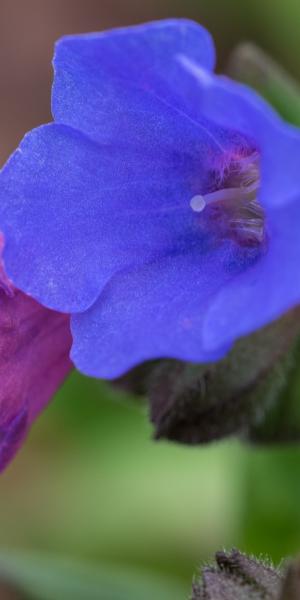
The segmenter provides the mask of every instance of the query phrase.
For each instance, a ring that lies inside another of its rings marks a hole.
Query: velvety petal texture
[[[194,92],[195,87],[193,82],[177,57],[183,56],[195,61],[210,72],[213,68],[215,61],[214,45],[210,34],[201,26],[191,21],[182,19],[161,21],[100,33],[65,37],[57,43],[54,61],[55,76],[53,88],[52,105],[54,119],[58,122],[71,125],[101,140],[112,136],[121,129],[134,125],[135,121],[147,116],[147,107],[144,103],[147,96],[159,98],[162,103],[173,107],[191,117],[198,113],[198,99]],[[147,126],[146,118],[142,125]]]
[[[193,361],[205,362],[217,359],[224,355],[228,348],[220,347],[211,351],[205,349],[199,334],[202,330],[204,318],[212,297],[232,276],[231,268],[234,258],[232,245],[225,244],[215,249],[209,248],[199,256],[199,248],[195,247],[180,255],[170,255],[143,268],[131,269],[114,277],[106,287],[95,304],[87,312],[72,317],[72,330],[74,342],[72,358],[79,369],[90,375],[114,378],[120,376],[124,371],[142,361],[159,357],[170,357]],[[90,347],[94,350],[92,357]]]
[[[188,234],[195,220],[189,205],[190,198],[200,190],[205,191],[210,185],[210,171],[221,152],[217,143],[206,128],[197,129],[187,119],[170,119],[169,110],[163,107],[163,113],[158,113],[161,120],[161,144],[153,146],[150,136],[141,142],[124,141],[121,136],[115,144],[101,144],[92,140],[84,134],[68,126],[53,124],[36,129],[26,136],[17,152],[11,157],[1,174],[1,191],[3,195],[0,207],[0,222],[6,238],[5,255],[5,266],[15,285],[51,308],[66,312],[80,312],[89,307],[96,299],[107,281],[117,270],[150,260],[181,246],[184,238],[189,245]],[[181,142],[177,149],[178,138]]]
[[[274,320],[300,302],[299,240],[300,198],[300,131],[284,123],[269,105],[248,88],[213,73],[214,51],[210,35],[198,24],[185,20],[169,20],[107,32],[67,37],[58,42],[54,60],[55,75],[52,99],[54,122],[30,132],[0,173],[0,227],[5,235],[5,268],[14,285],[47,307],[71,315],[73,342],[71,357],[78,368],[89,375],[113,379],[142,361],[167,356],[200,363],[220,359],[237,339]]]

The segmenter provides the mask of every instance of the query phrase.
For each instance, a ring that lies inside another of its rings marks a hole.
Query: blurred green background
[[[84,562],[119,582],[142,577],[138,594],[139,600],[147,599],[147,583],[177,587],[179,598],[188,597],[192,578],[201,561],[207,561],[217,549],[235,546],[253,554],[267,553],[277,563],[283,556],[295,553],[300,549],[300,448],[254,449],[235,441],[229,441],[202,448],[192,449],[151,440],[151,427],[148,422],[146,409],[102,384],[74,373],[33,428],[26,445],[0,481],[0,547],[49,555]],[[300,76],[299,32],[300,20],[300,0],[247,0],[151,1],[83,0],[1,0],[0,11],[0,103],[1,161],[4,161],[28,129],[50,119],[49,106],[51,79],[50,63],[54,40],[62,34],[95,30],[169,16],[188,16],[196,19],[208,27],[214,35],[218,51],[220,68],[225,66],[230,52],[239,41],[252,40],[270,53],[299,80]],[[110,597],[128,600],[125,591]],[[56,592],[56,598],[66,598],[66,594]],[[160,598],[158,590],[151,597]],[[167,600],[167,593],[160,596]]]

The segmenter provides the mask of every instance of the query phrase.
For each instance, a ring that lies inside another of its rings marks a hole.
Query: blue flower
[[[213,73],[215,58],[211,36],[198,24],[184,20],[170,20],[102,33],[66,37],[58,42],[54,61],[55,73],[52,102],[54,122],[30,132],[2,170],[0,181],[0,226],[6,241],[4,258],[7,273],[15,286],[49,308],[72,315],[73,348],[71,356],[78,369],[90,375],[113,379],[147,358],[172,357],[196,363],[221,359],[237,339],[263,326],[300,303],[300,131],[285,123],[254,91]]]

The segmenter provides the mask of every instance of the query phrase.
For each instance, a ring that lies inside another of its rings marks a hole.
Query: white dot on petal
[[[201,195],[194,195],[190,201],[190,206],[194,212],[202,212],[204,209],[206,205],[206,203],[204,197]]]

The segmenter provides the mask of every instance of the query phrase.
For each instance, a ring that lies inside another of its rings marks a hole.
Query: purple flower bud
[[[1,381],[0,396],[0,471],[4,468],[20,446],[26,435],[31,424],[53,395],[71,369],[71,363],[69,357],[71,342],[68,317],[45,308],[40,305],[34,300],[14,288],[6,276],[0,263],[0,377]]]
[[[204,567],[202,571],[200,584],[194,583],[192,600],[296,600],[299,596],[300,591],[299,574],[299,565],[293,562],[287,570],[279,570],[267,563],[245,555],[236,550],[229,552],[216,552],[216,565]],[[287,591],[293,589],[296,595],[292,595]]]

